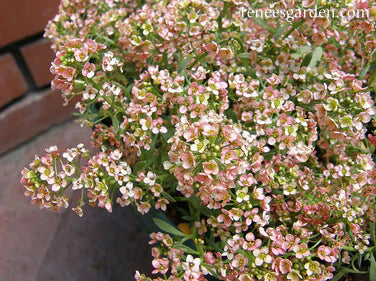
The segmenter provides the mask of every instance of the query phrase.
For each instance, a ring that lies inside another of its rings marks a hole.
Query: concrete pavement
[[[146,273],[151,271],[151,258],[147,235],[140,231],[130,209],[115,206],[113,214],[109,214],[103,209],[86,206],[84,218],[80,218],[69,209],[62,213],[56,213],[45,210],[40,210],[38,206],[33,206],[23,194],[24,189],[19,182],[21,169],[33,160],[34,154],[43,155],[44,149],[52,145],[57,145],[60,151],[73,147],[82,142],[89,148],[90,130],[72,122],[68,122],[52,129],[42,134],[36,138],[0,157],[0,281],[115,281],[132,280],[136,269]]]

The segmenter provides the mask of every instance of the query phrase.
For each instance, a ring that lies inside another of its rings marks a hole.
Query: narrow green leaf
[[[288,37],[291,33],[301,25],[304,23],[304,20],[300,20],[302,21],[295,22],[290,29],[285,35],[283,38],[284,39]]]
[[[126,89],[126,93],[130,96],[132,91],[132,89],[134,85],[134,83],[130,83],[127,87]]]
[[[199,252],[183,244],[177,244],[173,246],[180,249],[181,249],[186,253],[190,254],[199,255]]]
[[[372,254],[371,259],[370,270],[369,275],[370,281],[376,281],[376,263],[374,258]]]
[[[227,116],[235,122],[238,120],[238,117],[236,113],[232,109],[228,109],[227,112]]]
[[[154,151],[155,145],[156,147],[156,142],[158,138],[158,134],[154,135],[154,136],[150,146],[150,151]]]
[[[370,225],[371,236],[374,243],[376,244],[376,235],[375,237],[376,226],[375,222],[371,222]]]
[[[311,50],[311,46],[305,45],[306,46],[302,46],[297,52],[292,54],[292,56],[294,59],[298,59],[300,58],[309,51]]]
[[[213,276],[219,280],[222,278],[220,277],[219,274],[212,270],[210,266],[205,264],[202,264],[202,266],[204,266]],[[207,276],[206,278],[208,278]]]
[[[361,71],[359,75],[359,80],[363,80],[365,76],[369,70],[371,65],[372,64],[368,63],[364,66],[363,66]]]
[[[163,191],[162,194],[169,202],[176,202],[176,201],[172,196],[167,193],[168,192]]]
[[[120,128],[119,120],[117,119],[116,114],[111,117],[112,121],[112,125],[115,131],[118,132]]]
[[[256,77],[256,71],[253,69],[249,69],[244,72],[242,73],[244,74],[251,77]]]
[[[275,33],[274,35],[274,39],[276,40],[280,39],[279,38],[288,27],[289,25],[287,24],[285,25],[284,25],[278,28]]]
[[[192,58],[192,56],[187,56],[189,57],[179,62],[178,67],[178,71],[179,73],[185,68],[188,63]]]
[[[209,239],[205,239],[206,243],[208,243],[208,245],[217,251],[220,252],[222,251],[220,247],[214,242]]]
[[[187,236],[187,235],[174,227],[168,223],[158,218],[153,218],[154,223],[162,230],[168,233],[173,234],[179,236],[183,236],[183,237]]]
[[[311,68],[316,66],[320,60],[321,59],[323,50],[322,47],[318,47],[313,51],[311,60],[308,66],[311,67]]]
[[[312,53],[310,53],[306,55],[301,64],[301,67],[308,66],[308,65],[310,62],[312,58]]]
[[[355,248],[347,246],[343,246],[342,249],[349,251],[357,251]]]
[[[250,53],[240,53],[236,56],[240,59],[240,62],[244,68],[245,69],[248,71],[250,70],[249,65],[249,57]]]
[[[346,271],[344,270],[340,270],[334,277],[332,280],[333,281],[338,281],[345,275]]]
[[[188,202],[191,203],[192,206],[194,210],[199,210],[200,212],[201,213],[208,217],[212,216],[213,215],[211,211],[204,205],[201,205],[198,197],[194,195],[192,195],[192,196],[188,198]]]
[[[247,59],[248,60],[250,53],[241,53],[237,55],[239,56],[238,57],[242,59]]]
[[[265,20],[258,18],[253,18],[253,21],[257,24],[264,28],[270,32],[274,34],[275,33],[275,29],[268,24],[267,23]]]
[[[370,78],[370,83],[369,83],[373,88],[374,91],[376,91],[376,72],[375,70],[374,75],[373,73],[371,80]]]
[[[163,52],[162,55],[162,60],[164,65],[167,66],[168,64],[168,58],[166,52]]]
[[[140,161],[136,163],[133,168],[133,172],[136,174],[141,171],[146,167],[146,161]]]
[[[193,219],[193,217],[191,216],[182,216],[182,219],[186,221],[192,221]]]
[[[157,154],[153,154],[152,156],[147,159],[145,166],[145,168],[149,167],[160,155],[158,152]]]

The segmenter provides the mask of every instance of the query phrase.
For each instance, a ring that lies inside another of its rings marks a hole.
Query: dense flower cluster
[[[101,150],[93,157],[80,145],[63,153],[62,159],[56,147],[48,148],[46,157],[38,158],[22,174],[27,196],[43,207],[51,209],[68,208],[68,200],[64,192],[69,188],[82,191],[82,196],[74,210],[81,216],[85,202],[105,208],[111,213],[114,200],[122,206],[133,204],[142,215],[154,208],[165,211],[179,205],[179,230],[166,223],[159,222],[158,226],[165,231],[151,234],[154,273],[159,275],[153,279],[137,272],[135,278],[139,280],[206,280],[214,277],[221,280],[263,280],[268,281],[329,280],[347,273],[375,273],[376,171],[374,154],[376,143],[374,93],[376,86],[376,32],[375,28],[376,4],[372,1],[301,1],[289,0],[273,1],[203,0],[165,1],[85,0],[63,1],[58,14],[47,26],[46,35],[54,40],[56,57],[50,69],[55,76],[52,86],[61,90],[67,103],[79,95],[76,106],[80,113],[82,122],[93,128],[93,144]],[[271,4],[274,9],[308,8],[315,5],[320,9],[368,10],[369,16],[364,18],[297,18],[291,23],[275,18],[266,19],[242,17],[243,9],[268,9]],[[88,164],[81,166],[81,157],[89,157]]]

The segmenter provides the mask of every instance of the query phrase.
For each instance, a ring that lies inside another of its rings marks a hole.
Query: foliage
[[[142,215],[154,208],[166,211],[171,204],[184,206],[178,209],[181,219],[180,230],[156,218],[155,223],[164,231],[151,234],[154,274],[161,274],[153,279],[136,272],[136,280],[206,280],[210,275],[222,280],[339,280],[345,273],[367,273],[375,281],[375,193],[376,173],[373,153],[376,145],[374,96],[376,55],[375,50],[375,4],[371,1],[263,1],[215,0],[153,1],[85,0],[81,1],[62,1],[58,15],[48,25],[46,35],[54,40],[56,55],[51,70],[55,75],[52,86],[61,90],[67,103],[79,100],[76,105],[82,122],[93,128],[93,142],[101,151],[92,157],[82,144],[61,154],[55,146],[47,150],[47,155],[41,158],[37,156],[28,169],[24,169],[22,181],[32,201],[50,209],[68,208],[68,199],[64,194],[68,188],[81,192],[82,196],[74,210],[82,216],[84,204],[102,207],[111,212],[114,200],[122,206],[133,204]],[[329,9],[346,12],[363,9],[370,12],[370,18],[352,18],[344,17],[322,18],[300,17],[290,23],[282,18],[249,18],[241,12],[253,9],[266,9],[273,3],[273,9]],[[81,166],[81,158],[89,158],[88,164]]]

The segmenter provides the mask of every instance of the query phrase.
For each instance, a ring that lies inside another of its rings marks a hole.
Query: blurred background
[[[34,154],[42,155],[46,147],[58,145],[60,152],[81,142],[90,147],[90,129],[78,126],[71,117],[75,106],[62,107],[63,101],[59,93],[49,89],[52,76],[49,71],[50,63],[54,58],[49,41],[43,38],[43,30],[48,21],[57,13],[59,0],[0,0],[0,189],[0,281],[113,281],[132,280],[136,269],[146,273],[151,271],[151,258],[147,235],[140,231],[130,209],[115,207],[112,215],[102,209],[86,207],[84,217],[80,218],[69,210],[61,213],[53,213],[30,204],[29,199],[23,196],[24,189],[20,183],[20,171],[33,160]]]

